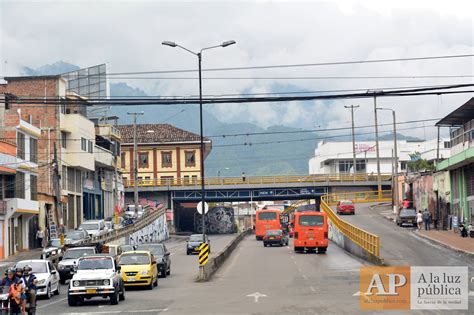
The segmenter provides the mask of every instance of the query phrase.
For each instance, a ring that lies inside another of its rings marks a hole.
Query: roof
[[[29,80],[48,79],[57,79],[61,77],[60,75],[40,75],[36,76],[20,76],[4,77],[4,80],[8,82],[8,81],[23,80]]]
[[[137,127],[137,135],[138,143],[142,144],[145,143],[165,143],[188,142],[196,142],[200,141],[200,136],[185,130],[176,127],[169,124],[139,124]],[[122,144],[133,143],[134,127],[133,125],[120,125],[117,126],[121,133],[123,139]],[[204,142],[210,142],[210,139],[204,138]]]
[[[474,97],[473,97],[458,108],[436,123],[436,126],[460,126],[469,121],[474,119]]]

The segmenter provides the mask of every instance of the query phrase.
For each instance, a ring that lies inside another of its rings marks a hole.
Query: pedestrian
[[[37,242],[38,245],[36,245],[40,248],[43,248],[44,246],[43,239],[44,241],[44,233],[42,229],[40,228],[39,228],[36,234]]]
[[[242,172],[242,181],[245,182],[246,181],[246,177],[245,172]]]
[[[403,201],[403,208],[408,209],[410,204],[409,200],[405,198]]]
[[[419,210],[416,217],[417,219],[417,224],[418,230],[421,230],[423,220],[423,216],[421,212],[421,210]]]
[[[462,222],[459,227],[461,233],[461,237],[463,237],[463,238],[468,236],[467,230],[464,224]]]
[[[425,208],[422,215],[425,228],[425,230],[430,230],[430,214],[426,208]]]

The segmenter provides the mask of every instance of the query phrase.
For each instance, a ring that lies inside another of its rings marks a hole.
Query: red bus
[[[257,210],[256,213],[255,231],[257,240],[262,240],[267,230],[281,230],[280,214],[280,210]]]
[[[328,227],[327,216],[325,213],[316,211],[309,211],[307,212],[296,212],[294,218],[294,235],[293,240],[295,252],[301,252],[307,250],[308,252],[318,250],[318,253],[325,253],[328,246]]]

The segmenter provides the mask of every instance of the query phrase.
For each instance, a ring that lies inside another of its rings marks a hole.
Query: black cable
[[[347,80],[370,79],[422,79],[467,78],[473,78],[474,75],[414,75],[412,76],[312,76],[290,77],[203,77],[202,80]],[[113,77],[112,80],[198,80],[198,77]]]

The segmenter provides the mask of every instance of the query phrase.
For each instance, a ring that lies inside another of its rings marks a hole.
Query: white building
[[[315,151],[315,156],[309,160],[309,174],[326,174],[353,173],[353,151],[352,142],[329,142],[321,141]],[[437,154],[437,140],[417,141],[413,141],[401,140],[397,141],[398,161],[398,172],[402,172],[406,170],[407,164],[411,159],[410,154],[417,152],[421,154],[421,158],[432,161],[436,160]],[[356,143],[356,168],[358,173],[377,173],[377,166],[375,141],[361,141]],[[392,173],[392,160],[394,145],[394,141],[390,140],[388,141],[379,141],[380,169],[381,173],[389,174]],[[449,139],[441,139],[439,147],[439,155],[440,159],[445,159],[450,157],[450,144]]]

